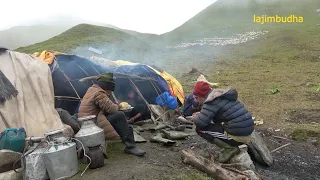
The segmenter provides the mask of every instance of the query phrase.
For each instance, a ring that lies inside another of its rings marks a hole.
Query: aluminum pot
[[[104,166],[104,157],[103,152],[101,146],[97,146],[93,147],[88,147],[89,149],[88,156],[90,157],[91,161],[91,163],[89,167],[90,169],[94,169],[99,168],[103,166]]]

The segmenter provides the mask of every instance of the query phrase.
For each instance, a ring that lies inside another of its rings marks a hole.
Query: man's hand
[[[200,114],[200,112],[196,112],[192,114],[192,116],[193,118],[199,114]]]
[[[119,109],[122,109],[122,105],[118,103],[116,103],[119,107]]]
[[[197,112],[192,114],[192,119],[191,119],[194,123],[194,118],[201,112]]]
[[[135,121],[135,119],[133,118],[131,118],[126,122],[130,123],[134,123]]]

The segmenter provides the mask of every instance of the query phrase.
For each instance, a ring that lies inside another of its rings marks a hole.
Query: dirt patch
[[[291,142],[292,144],[282,149],[272,153],[274,160],[274,164],[269,168],[257,165],[258,171],[260,173],[268,179],[287,180],[287,179],[294,180],[298,180],[302,179],[307,180],[314,180],[320,178],[320,174],[317,172],[320,167],[319,163],[320,159],[319,146],[314,146],[310,144],[299,142]],[[276,139],[269,138],[265,140],[271,150],[281,146],[289,142],[285,140],[279,140],[275,141]]]
[[[313,124],[320,123],[320,109],[294,109],[296,110],[292,110],[288,111],[289,118],[286,120],[289,122],[297,123],[302,124],[312,123]]]
[[[314,101],[318,101],[316,102],[320,101],[320,93],[319,92],[315,93],[317,92],[311,92],[306,95],[306,96],[309,100]]]
[[[127,180],[132,179],[147,180],[151,179],[168,180],[205,180],[209,179],[206,175],[189,166],[182,163],[181,156],[181,149],[192,148],[197,151],[203,156],[207,156],[211,153],[214,153],[217,149],[215,146],[209,143],[197,135],[194,135],[186,140],[180,141],[174,146],[170,147],[166,147],[156,143],[150,143],[150,142],[138,144],[142,148],[147,151],[147,155],[145,157],[141,158],[130,155],[124,154],[123,149],[124,147],[121,143],[109,144],[108,149],[109,158],[105,162],[105,166],[99,169],[89,170],[81,177],[80,174],[84,169],[86,165],[81,165],[79,174],[71,179],[108,179]],[[256,164],[257,170],[266,180],[273,179],[288,179],[293,180],[302,178],[308,180],[320,179],[318,171],[319,167],[320,155],[319,153],[320,147],[301,142],[295,142],[288,140],[273,138],[271,133],[262,133],[261,135],[265,134],[264,138],[270,150],[272,150],[291,141],[293,144],[273,153],[275,161],[272,167],[267,168]],[[141,135],[148,140],[153,134],[146,132],[141,133]]]

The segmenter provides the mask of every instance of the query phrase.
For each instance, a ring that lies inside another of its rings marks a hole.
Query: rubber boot
[[[217,161],[221,163],[225,163],[229,161],[231,158],[240,153],[240,150],[238,146],[231,146],[223,141],[217,138],[214,138],[212,142],[213,143],[215,144],[220,148],[224,150],[220,151],[220,155],[219,155],[214,159]]]
[[[138,156],[143,156],[147,153],[146,152],[142,150],[138,147],[137,148],[134,138],[133,129],[130,125],[129,128],[129,132],[127,132],[127,135],[124,141],[125,146],[126,144],[125,153],[130,154],[132,154]]]

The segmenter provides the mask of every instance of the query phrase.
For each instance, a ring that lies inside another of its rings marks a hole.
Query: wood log
[[[196,155],[191,149],[186,149],[188,150],[182,150],[182,159],[185,164],[188,164],[193,166],[199,170],[206,173],[210,176],[219,180],[249,180],[249,177],[245,175],[237,173],[238,172],[228,170],[223,168],[218,164],[214,163],[214,161],[206,159],[204,157]]]

